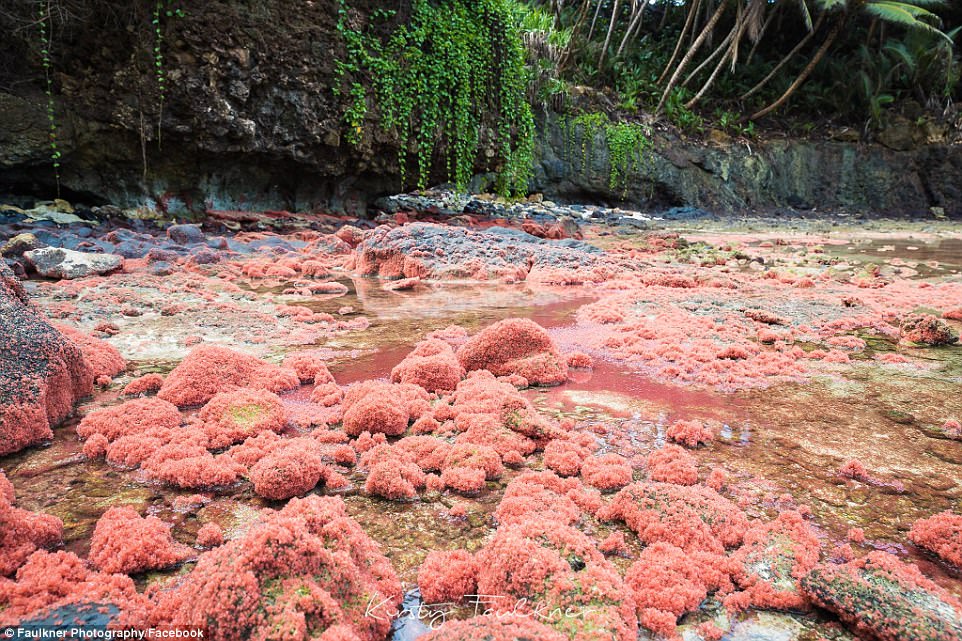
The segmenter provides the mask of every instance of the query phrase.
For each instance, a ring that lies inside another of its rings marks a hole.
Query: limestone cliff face
[[[343,102],[334,92],[336,62],[345,56],[337,28],[337,0],[305,2],[219,0],[185,3],[186,16],[163,19],[163,52],[168,84],[162,101],[154,68],[151,2],[112,3],[101,0],[75,0],[77,18],[58,27],[54,41],[53,77],[62,151],[61,184],[66,198],[127,206],[156,204],[172,215],[201,215],[206,208],[362,211],[375,197],[400,190],[397,141],[371,122],[357,147],[343,139]],[[608,187],[609,161],[603,139],[593,142],[589,160],[568,153],[569,137],[559,117],[551,115],[541,121],[536,189],[555,199],[619,202],[641,208],[684,204],[719,210],[743,210],[787,207],[911,213],[939,206],[951,214],[962,212],[962,146],[936,145],[896,151],[881,146],[834,142],[780,141],[708,145],[661,138],[644,166],[629,179],[627,190]],[[51,195],[54,183],[47,144],[46,104],[36,46],[26,37],[0,46],[0,191]],[[352,0],[348,20],[361,26],[379,1]],[[13,1],[28,25],[34,2]],[[406,3],[401,1],[397,21],[405,20]]]

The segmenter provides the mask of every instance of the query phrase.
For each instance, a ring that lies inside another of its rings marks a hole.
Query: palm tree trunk
[[[671,69],[679,53],[687,32],[690,27],[699,8],[701,0],[695,0],[689,9],[687,18],[679,37],[672,55],[664,70],[655,83],[660,84],[665,78]],[[665,10],[667,15],[668,8],[666,6]]]
[[[819,16],[812,30],[805,35],[799,43],[785,56],[778,63],[762,80],[749,90],[740,96],[739,100],[744,100],[755,94],[771,81],[782,67],[790,61],[814,36],[817,32],[823,21],[825,14],[823,11]]]
[[[602,70],[603,63],[611,40],[618,14],[620,0],[615,0],[607,33],[598,63],[598,72]]]
[[[749,120],[756,120],[762,118],[783,105],[788,99],[805,81],[814,70],[817,65],[824,57],[840,31],[844,20],[840,19],[836,24],[812,59],[781,97],[771,104],[763,109],[750,116]]]
[[[689,74],[678,86],[685,87],[695,76],[707,67],[722,51],[726,49],[734,36],[738,26],[736,25],[729,33],[718,47]],[[725,57],[727,58],[727,52]]]
[[[662,95],[655,111],[657,113],[661,112],[665,102],[678,81],[681,74],[692,59],[715,26],[721,17],[728,4],[728,0],[722,0],[716,10],[712,15],[675,70],[671,78],[665,87]]]

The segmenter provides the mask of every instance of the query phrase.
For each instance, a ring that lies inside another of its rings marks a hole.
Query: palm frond
[[[911,29],[916,29],[940,35],[951,42],[950,38],[933,24],[937,24],[941,22],[937,15],[921,7],[911,4],[894,0],[876,0],[867,4],[863,7],[867,13],[887,22],[904,26]]]

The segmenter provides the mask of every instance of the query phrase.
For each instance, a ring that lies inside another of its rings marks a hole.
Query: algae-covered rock
[[[802,590],[812,601],[836,614],[859,634],[880,641],[954,641],[962,638],[962,602],[924,576],[915,566],[904,563],[892,555],[884,552],[874,552],[865,557],[839,566],[819,565],[800,581]]]

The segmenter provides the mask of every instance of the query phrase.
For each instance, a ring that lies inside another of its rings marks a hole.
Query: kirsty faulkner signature
[[[465,596],[465,601],[473,610],[474,616],[485,615],[503,616],[514,615],[528,616],[546,623],[556,622],[566,619],[583,619],[596,610],[588,607],[553,607],[544,601],[535,601],[524,598],[512,601],[510,597],[494,595],[473,594]],[[420,604],[413,607],[406,607],[399,611],[393,608],[390,598],[383,598],[380,594],[376,594],[369,599],[365,611],[365,616],[380,621],[388,621],[398,619],[415,619],[435,630],[446,622],[458,604],[451,602],[428,604]]]

